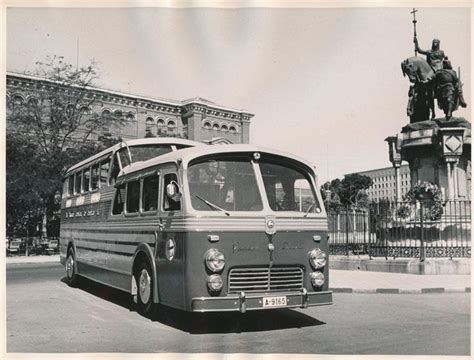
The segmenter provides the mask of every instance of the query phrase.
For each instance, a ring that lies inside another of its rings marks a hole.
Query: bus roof
[[[209,155],[218,154],[239,153],[246,152],[244,153],[255,152],[264,153],[279,156],[299,162],[307,167],[314,172],[314,165],[313,165],[304,159],[290,153],[278,150],[247,144],[231,144],[227,145],[204,146],[197,148],[192,148],[182,149],[174,152],[168,153],[158,157],[141,162],[134,163],[126,167],[120,172],[119,177],[137,172],[148,168],[157,165],[171,162],[182,161],[184,167],[187,168],[189,162],[197,158]]]
[[[160,144],[181,145],[196,146],[207,145],[200,142],[184,139],[171,137],[161,137],[159,138],[145,138],[122,141],[74,165],[67,170],[67,173],[69,173],[80,168],[88,163],[92,162],[108,154],[116,151],[126,145],[131,146],[153,144]]]

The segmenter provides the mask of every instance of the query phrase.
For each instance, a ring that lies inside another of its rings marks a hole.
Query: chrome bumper
[[[332,305],[332,291],[308,292],[304,288],[302,291],[294,292],[270,293],[248,293],[242,292],[220,297],[202,297],[192,298],[192,312],[210,312],[239,311],[243,313],[249,310],[256,310],[282,308],[294,308],[298,307],[303,308],[310,306]],[[263,307],[263,298],[270,296],[286,296],[287,300],[287,305],[278,307]]]

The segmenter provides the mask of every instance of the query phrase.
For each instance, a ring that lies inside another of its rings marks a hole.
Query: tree
[[[330,197],[327,201],[330,209],[336,210],[340,207],[345,207],[362,208],[367,206],[368,202],[368,197],[364,190],[368,189],[372,184],[372,179],[368,176],[357,174],[348,174],[341,180],[337,178],[329,182],[325,183],[321,188],[322,193],[330,192]],[[328,197],[324,194],[324,198]]]
[[[97,78],[96,65],[92,62],[86,67],[76,68],[64,61],[63,56],[48,57],[45,63],[37,62],[38,68],[34,74],[45,79],[44,87],[25,90],[24,98],[28,100],[18,104],[13,98],[7,105],[7,137],[6,141],[7,177],[6,187],[7,213],[7,234],[34,233],[45,219],[53,220],[59,209],[58,195],[61,191],[62,176],[71,165],[109,146],[119,140],[107,135],[101,135],[105,129],[112,125],[121,126],[124,120],[112,114],[104,116],[94,110],[98,107],[90,89]]]

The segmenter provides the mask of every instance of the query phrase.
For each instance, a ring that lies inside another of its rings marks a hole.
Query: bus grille
[[[228,292],[238,292],[243,291],[247,292],[270,291],[284,291],[299,290],[303,288],[303,270],[298,267],[278,267],[242,268],[234,268],[230,270],[228,278]]]

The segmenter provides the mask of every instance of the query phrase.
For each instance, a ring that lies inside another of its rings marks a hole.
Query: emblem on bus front
[[[266,216],[265,220],[266,232],[268,235],[272,235],[276,233],[275,220],[275,216]]]

